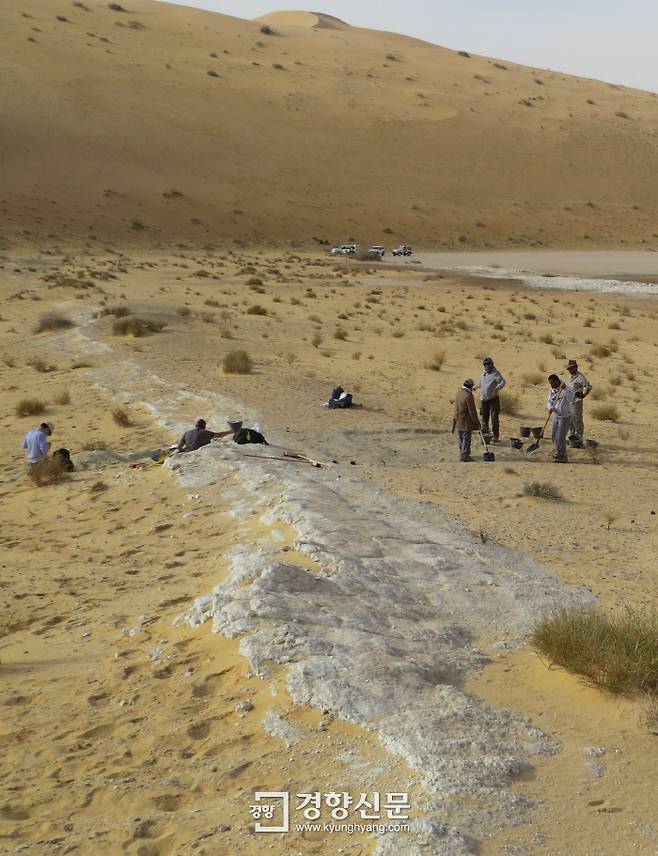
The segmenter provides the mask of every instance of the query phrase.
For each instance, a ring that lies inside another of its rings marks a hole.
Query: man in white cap
[[[483,362],[483,372],[479,382],[474,387],[480,391],[480,413],[484,432],[488,431],[490,418],[495,442],[499,442],[499,424],[500,402],[499,394],[506,385],[506,381],[495,365],[492,357],[484,357]]]
[[[461,462],[469,462],[473,460],[470,454],[471,448],[471,436],[473,430],[480,430],[480,422],[475,404],[473,393],[474,381],[469,378],[464,381],[462,387],[457,393],[455,400],[454,418],[452,432],[458,431],[460,459]]]
[[[26,450],[27,460],[29,466],[35,464],[47,457],[50,449],[50,442],[48,439],[52,434],[54,428],[53,423],[44,423],[38,427],[28,432],[25,436],[23,443],[23,449]]]
[[[569,373],[570,377],[568,384],[572,389],[574,393],[574,399],[572,407],[572,413],[570,425],[570,439],[582,440],[584,436],[583,403],[584,399],[589,395],[592,389],[592,385],[579,369],[578,364],[576,360],[569,360],[566,367]]]

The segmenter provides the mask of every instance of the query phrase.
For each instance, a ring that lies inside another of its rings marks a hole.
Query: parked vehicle
[[[369,248],[368,253],[379,255],[380,257],[384,257],[385,253],[385,247],[378,245],[374,245]]]
[[[412,247],[408,245],[402,245],[392,251],[394,256],[408,256],[412,255]]]
[[[358,244],[344,244],[333,247],[330,252],[333,255],[352,255],[356,253],[358,249]]]

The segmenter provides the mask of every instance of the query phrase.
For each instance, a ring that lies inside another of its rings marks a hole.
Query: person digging
[[[462,387],[458,390],[455,400],[455,404],[452,433],[456,430],[458,435],[460,462],[470,462],[474,459],[470,456],[472,432],[481,430],[481,426],[477,411],[473,394],[474,381],[468,377],[463,383]]]
[[[548,416],[553,415],[553,420],[551,438],[554,445],[554,459],[556,463],[568,463],[566,442],[572,416],[572,409],[574,398],[574,392],[572,388],[559,379],[559,375],[551,374],[548,378],[550,388],[547,401]]]

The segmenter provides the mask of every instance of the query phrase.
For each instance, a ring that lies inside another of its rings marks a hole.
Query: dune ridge
[[[47,0],[2,1],[4,85],[0,94],[0,154],[4,167],[0,238],[6,244],[43,240],[101,248],[105,243],[155,245],[176,243],[317,241],[406,242],[439,248],[626,245],[654,247],[658,244],[658,179],[655,168],[658,133],[657,95],[454,51],[404,36],[347,26],[321,13],[279,13],[253,21],[147,0],[133,0],[120,12],[107,6]],[[275,33],[260,32],[267,19]]]
[[[288,11],[281,11],[260,16],[255,20],[275,26],[301,27],[312,28],[340,30],[350,29],[350,25],[344,21],[334,16],[320,12]]]

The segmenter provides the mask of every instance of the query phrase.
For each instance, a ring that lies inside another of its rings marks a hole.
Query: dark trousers
[[[497,396],[489,401],[481,401],[480,410],[483,431],[489,431],[489,421],[491,417],[492,430],[494,435],[494,439],[499,439],[499,426],[500,398]]]

